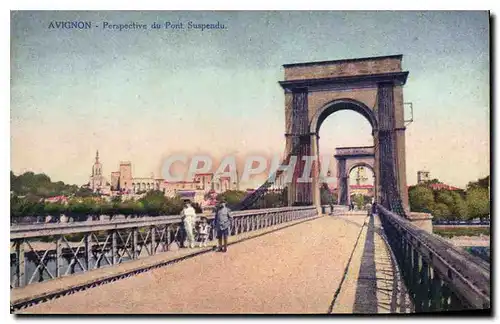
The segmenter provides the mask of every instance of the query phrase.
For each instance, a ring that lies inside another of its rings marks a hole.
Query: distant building
[[[65,196],[56,196],[54,197],[45,198],[44,201],[44,202],[55,203],[67,204],[68,202],[68,198]]]
[[[120,192],[126,194],[135,194],[145,192],[152,190],[160,190],[162,179],[155,179],[153,175],[149,177],[140,177],[134,178],[132,172],[132,166],[130,161],[122,161],[119,165],[119,171],[115,171],[111,173],[111,190],[116,192]]]
[[[420,184],[424,182],[432,180],[430,178],[430,172],[428,171],[418,171],[417,174],[417,183]]]
[[[454,191],[458,190],[462,190],[462,189],[449,185],[441,183],[432,183],[427,186],[433,190],[450,190]]]
[[[374,186],[372,185],[350,185],[349,188],[350,195],[354,195],[373,196],[374,194]]]
[[[197,183],[196,189],[201,190],[208,192],[209,190],[213,190],[218,193],[223,192],[229,190],[238,190],[238,186],[237,182],[231,182],[231,177],[214,177],[214,173],[198,173],[200,174],[195,174],[194,178],[194,182]]]
[[[95,161],[92,167],[92,173],[90,177],[89,184],[89,188],[94,192],[104,193],[105,192],[109,192],[109,187],[105,178],[102,174],[102,165],[99,160],[99,154],[97,150],[96,153]]]
[[[202,204],[212,203],[205,201],[209,193],[213,193],[210,199],[214,200],[217,194],[229,190],[234,190],[238,188],[237,182],[231,182],[231,177],[215,177],[213,173],[204,173],[196,174],[192,180],[188,181],[178,181],[172,182],[159,178],[155,178],[153,174],[149,177],[133,177],[132,166],[131,161],[123,161],[119,163],[119,170],[111,172],[110,184],[102,175],[102,166],[97,152],[95,161],[92,171],[92,175],[88,186],[95,192],[98,191],[101,193],[115,195],[122,195],[124,199],[137,198],[149,191],[154,190],[158,190],[163,192],[165,196],[170,197],[180,196],[181,198]]]
[[[113,191],[117,191],[119,190],[120,176],[120,172],[118,171],[111,173],[111,190]]]
[[[125,192],[129,192],[132,188],[132,171],[131,162],[120,162],[119,169],[119,185],[118,187],[120,191]]]

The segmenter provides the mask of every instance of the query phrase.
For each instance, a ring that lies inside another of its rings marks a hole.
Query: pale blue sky
[[[298,62],[398,54],[403,54],[403,69],[410,72],[403,99],[414,104],[414,121],[406,131],[408,183],[416,183],[416,170],[425,169],[431,171],[431,176],[457,186],[464,186],[467,182],[489,174],[489,18],[487,12],[73,12],[14,12],[11,21],[11,118],[12,170],[17,173],[27,170],[46,173],[55,180],[81,184],[88,180],[95,151],[99,149],[106,175],[118,168],[119,160],[132,160],[135,176],[159,175],[159,167],[164,156],[177,151],[205,151],[218,156],[233,152],[244,154],[249,152],[282,153],[284,146],[284,94],[277,82],[283,79],[282,64]],[[336,146],[371,145],[370,126],[361,116],[353,112],[339,112],[327,118],[320,131],[322,153],[332,152]],[[227,25],[227,30],[195,31],[148,30],[144,31],[111,31],[100,28],[103,22],[122,23],[137,22],[149,25],[155,21],[190,22],[219,22]],[[89,30],[57,30],[48,28],[50,21],[89,20],[100,27]]]

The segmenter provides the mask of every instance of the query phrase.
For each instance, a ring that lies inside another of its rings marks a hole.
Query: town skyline
[[[182,151],[190,154],[209,153],[218,157],[231,154],[243,156],[255,153],[282,154],[284,149],[284,94],[277,82],[283,79],[283,64],[403,53],[403,69],[409,71],[404,100],[414,105],[414,121],[407,126],[406,136],[408,185],[415,184],[417,171],[427,170],[442,182],[462,188],[468,183],[489,174],[489,18],[487,12],[252,12],[245,13],[173,12],[75,12],[13,12],[11,26],[11,170],[18,174],[28,171],[47,174],[55,181],[79,184],[87,182],[95,150],[99,148],[106,175],[122,160],[133,161],[135,175],[148,176],[152,171],[158,176],[161,163],[166,156]],[[183,19],[224,21],[229,29],[201,33],[117,32],[61,30],[48,30],[49,21],[73,20],[151,22],[157,20],[172,20]],[[333,154],[335,147],[373,145],[370,124],[355,112],[341,111],[327,118],[320,132],[320,154]]]

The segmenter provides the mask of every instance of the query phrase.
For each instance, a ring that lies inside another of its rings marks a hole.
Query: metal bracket
[[[404,120],[405,124],[405,126],[406,126],[412,123],[413,121],[413,104],[410,102],[406,103],[403,103],[403,105],[407,105],[411,108],[410,109],[411,116],[409,120]]]

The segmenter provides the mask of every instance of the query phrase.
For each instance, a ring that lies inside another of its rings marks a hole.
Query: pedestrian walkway
[[[371,217],[366,217],[360,236],[360,240],[353,252],[352,262],[349,266],[344,284],[340,288],[338,298],[333,301],[331,313],[408,313],[413,309],[410,300],[396,264],[391,257],[391,251],[384,238],[383,230],[378,215]],[[350,216],[343,216],[348,220]]]
[[[226,253],[209,252],[168,266],[156,269],[24,309],[20,313],[43,314],[122,314],[127,313],[142,314],[191,313],[244,314],[329,313],[363,313],[390,312],[396,283],[389,252],[379,233],[380,225],[377,218],[354,214],[347,216],[327,216],[308,221],[231,245]]]

